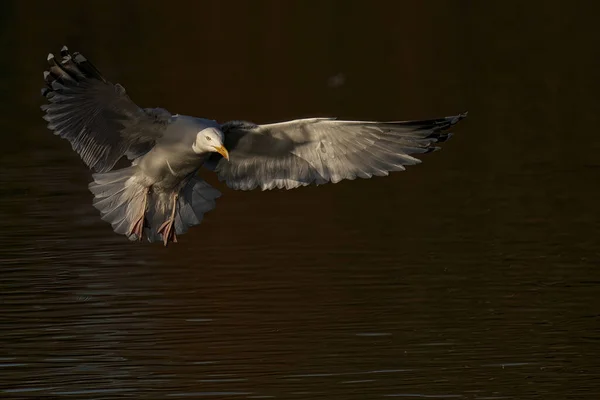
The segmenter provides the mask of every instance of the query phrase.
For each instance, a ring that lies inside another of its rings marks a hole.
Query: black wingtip
[[[440,134],[438,138],[437,137],[437,142],[440,143],[444,142],[450,139],[453,135],[453,133],[448,133],[444,134]]]
[[[72,53],[72,58],[75,63],[81,71],[85,73],[87,76],[106,82],[105,78],[104,78],[99,70],[85,57],[79,52]]]
[[[49,66],[48,70],[44,73],[44,79],[52,91],[52,84],[56,79],[62,83],[66,81],[79,82],[86,79],[96,79],[106,83],[105,79],[100,72],[88,59],[78,52],[71,53],[65,44],[60,51],[60,55],[57,59],[53,53],[48,53],[47,60]]]
[[[74,62],[75,61],[79,63],[80,62],[86,62],[87,60],[82,54],[78,52],[74,52],[73,55]]]
[[[467,117],[468,113],[468,111],[462,113],[452,117],[448,117],[447,120],[450,120],[450,125],[454,125],[456,124],[463,119],[464,119]]]
[[[56,59],[52,53],[51,52],[48,56],[47,60],[50,67],[52,70],[52,67],[56,67],[57,65]]]

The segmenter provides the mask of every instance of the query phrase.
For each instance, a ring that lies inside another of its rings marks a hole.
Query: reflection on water
[[[164,20],[162,7],[131,0],[89,15],[78,7],[26,7],[18,2],[2,4],[2,40],[9,48],[0,59],[2,102],[0,123],[5,141],[0,162],[0,303],[0,397],[135,398],[203,398],[360,399],[384,397],[494,399],[549,398],[597,398],[600,394],[598,290],[600,284],[598,240],[600,228],[594,184],[599,178],[595,104],[599,68],[584,31],[595,25],[581,22],[592,13],[551,4],[543,10],[460,3],[372,6],[355,2],[297,3],[244,3],[232,11],[219,3],[189,6],[189,12]],[[112,79],[123,83],[138,104],[217,118],[246,118],[261,122],[312,115],[389,119],[429,117],[471,111],[443,152],[423,156],[425,163],[389,177],[277,192],[234,192],[218,186],[225,193],[207,219],[170,247],[128,243],[99,219],[87,188],[89,173],[64,142],[52,136],[40,119],[38,92],[45,53],[65,43],[86,53]],[[225,57],[230,47],[239,55]],[[220,28],[226,15],[229,29]]]

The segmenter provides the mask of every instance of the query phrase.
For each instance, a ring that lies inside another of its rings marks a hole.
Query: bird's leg
[[[148,188],[144,189],[141,211],[139,216],[136,220],[132,225],[129,235],[135,234],[140,242],[142,239],[143,233],[143,229],[145,225],[145,216],[147,205],[148,197],[150,189]]]
[[[163,235],[163,241],[165,248],[170,240],[176,244],[177,239],[174,226],[176,209],[178,197],[178,193],[174,193],[173,198],[172,209],[170,218],[168,219],[159,227],[158,232]]]

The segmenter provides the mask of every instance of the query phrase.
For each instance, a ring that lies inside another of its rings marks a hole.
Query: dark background
[[[185,398],[374,399],[382,397],[492,399],[600,399],[600,218],[598,210],[600,54],[597,4],[590,1],[160,1],[2,1],[0,8],[0,398]],[[441,152],[422,156],[424,163],[391,176],[287,191],[233,192],[204,173],[224,194],[206,220],[170,246],[130,243],[100,220],[87,187],[91,174],[66,142],[53,136],[42,119],[40,91],[47,52],[58,53],[63,43],[90,58],[109,80],[123,84],[134,101],[145,107],[161,106],[172,112],[224,120],[245,119],[260,123],[312,116],[384,120],[431,118],[470,112]]]

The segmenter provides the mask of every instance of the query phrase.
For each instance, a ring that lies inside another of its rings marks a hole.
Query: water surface
[[[153,399],[157,398],[308,399],[443,398],[482,399],[594,399],[600,397],[600,301],[598,185],[600,174],[598,127],[599,55],[594,11],[555,1],[538,4],[471,2],[373,3],[348,1],[310,2],[192,2],[168,6],[140,1],[104,2],[91,9],[73,1],[60,4],[7,1],[1,4],[0,115],[3,142],[0,151],[0,398]],[[334,116],[351,119],[404,119],[436,117],[471,111],[441,152],[423,156],[424,163],[388,177],[286,191],[233,192],[206,175],[224,194],[213,212],[172,247],[130,243],[99,219],[86,186],[91,176],[67,142],[52,136],[41,119],[39,90],[46,52],[59,50],[63,43],[91,58],[109,79],[123,84],[137,104],[219,119],[249,119],[259,123],[311,116]]]

